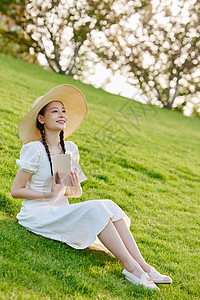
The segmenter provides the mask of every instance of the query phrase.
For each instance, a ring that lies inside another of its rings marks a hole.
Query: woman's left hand
[[[81,188],[77,173],[75,172],[77,171],[71,171],[70,177],[69,186],[66,187],[66,189],[65,196],[68,197],[80,197],[82,194],[82,188]]]

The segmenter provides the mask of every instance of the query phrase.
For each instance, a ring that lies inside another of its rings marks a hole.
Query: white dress
[[[37,234],[56,240],[63,242],[76,249],[83,249],[90,246],[104,250],[105,248],[98,239],[97,235],[103,230],[110,220],[116,221],[122,218],[126,221],[128,228],[130,225],[130,220],[121,208],[111,200],[107,199],[101,200],[90,200],[73,204],[69,204],[67,197],[62,194],[52,200],[23,200],[20,212],[16,215],[20,225]],[[24,145],[21,150],[20,157],[16,162],[20,170],[32,173],[31,178],[27,184],[27,187],[33,190],[47,192],[51,192],[51,176],[50,165],[46,151],[43,145],[40,141],[35,141]],[[65,141],[66,151],[72,152],[72,171],[76,170],[80,182],[86,180],[87,178],[82,171],[79,165],[79,153],[77,145],[71,141]]]

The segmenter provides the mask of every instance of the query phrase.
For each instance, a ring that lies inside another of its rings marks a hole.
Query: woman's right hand
[[[55,197],[60,193],[66,188],[64,184],[62,179],[60,177],[58,171],[57,172],[55,176],[55,179],[53,175],[51,179],[52,181],[52,187],[49,197],[49,199],[53,199]]]

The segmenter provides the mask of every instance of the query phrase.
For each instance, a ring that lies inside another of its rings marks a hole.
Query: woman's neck
[[[50,148],[58,148],[62,147],[60,145],[60,140],[59,133],[57,132],[48,132],[48,130],[45,130],[45,138],[47,143]]]

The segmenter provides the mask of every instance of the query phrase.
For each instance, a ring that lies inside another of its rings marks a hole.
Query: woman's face
[[[57,131],[61,131],[62,130],[66,127],[66,123],[68,118],[66,112],[66,111],[62,103],[57,101],[53,101],[55,102],[50,102],[46,107],[44,114],[44,116],[40,115],[38,115],[38,121],[42,124],[44,124],[44,127],[49,130]]]

